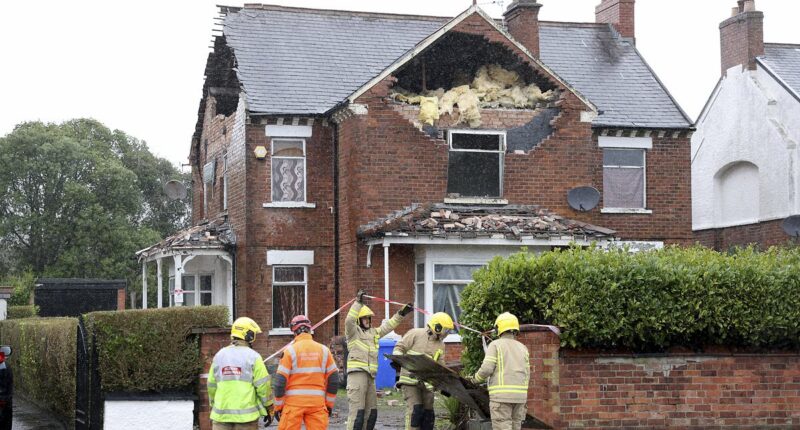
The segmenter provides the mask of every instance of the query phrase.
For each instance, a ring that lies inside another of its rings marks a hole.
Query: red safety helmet
[[[297,333],[300,329],[304,327],[308,329],[309,332],[312,329],[311,322],[305,315],[298,315],[293,317],[290,323],[290,329],[293,333]]]

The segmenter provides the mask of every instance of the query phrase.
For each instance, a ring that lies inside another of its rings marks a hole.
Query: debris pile
[[[473,128],[481,126],[480,108],[515,108],[519,109],[534,108],[537,103],[552,101],[556,95],[553,90],[544,92],[534,83],[527,85],[517,72],[508,70],[497,64],[481,66],[470,83],[455,86],[447,91],[442,88],[426,91],[422,94],[415,94],[397,86],[388,96],[399,102],[420,105],[419,121],[432,126],[441,115],[453,114],[454,108],[458,108],[459,116],[456,123],[465,123]]]

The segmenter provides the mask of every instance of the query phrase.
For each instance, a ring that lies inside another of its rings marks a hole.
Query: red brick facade
[[[728,69],[737,65],[742,65],[750,70],[756,70],[756,57],[764,55],[763,26],[763,12],[744,9],[744,1],[739,1],[739,13],[720,24],[721,47],[721,62],[722,74],[725,75]]]
[[[529,347],[531,355],[531,377],[528,399],[529,411],[557,429],[579,428],[588,430],[613,428],[644,429],[678,428],[689,429],[753,428],[766,429],[787,429],[800,427],[800,355],[793,353],[744,354],[729,352],[702,354],[663,354],[643,356],[561,350],[557,336],[547,331],[526,331],[524,327],[519,340]]]
[[[606,23],[611,24],[622,37],[635,39],[635,0],[603,0],[601,4],[597,6],[595,10],[597,23]]]
[[[742,247],[750,245],[757,245],[763,249],[773,246],[781,246],[793,243],[793,239],[786,235],[782,227],[783,220],[770,221],[746,225],[722,228],[696,231],[694,233],[695,240],[701,245],[721,251],[725,251],[735,247]]]

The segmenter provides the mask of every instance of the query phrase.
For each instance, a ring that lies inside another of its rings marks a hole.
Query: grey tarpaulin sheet
[[[417,379],[429,383],[438,390],[449,393],[453,397],[457,399],[464,405],[477,412],[481,419],[489,419],[489,396],[486,387],[473,384],[448,367],[443,366],[426,356],[420,355],[394,355],[384,354],[387,358],[412,372]],[[551,429],[553,428],[529,413],[523,425],[524,428],[539,429]]]

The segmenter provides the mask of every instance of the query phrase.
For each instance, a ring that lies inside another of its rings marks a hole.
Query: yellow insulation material
[[[418,118],[423,124],[433,125],[439,118],[438,97],[428,97],[420,96],[420,110]]]

